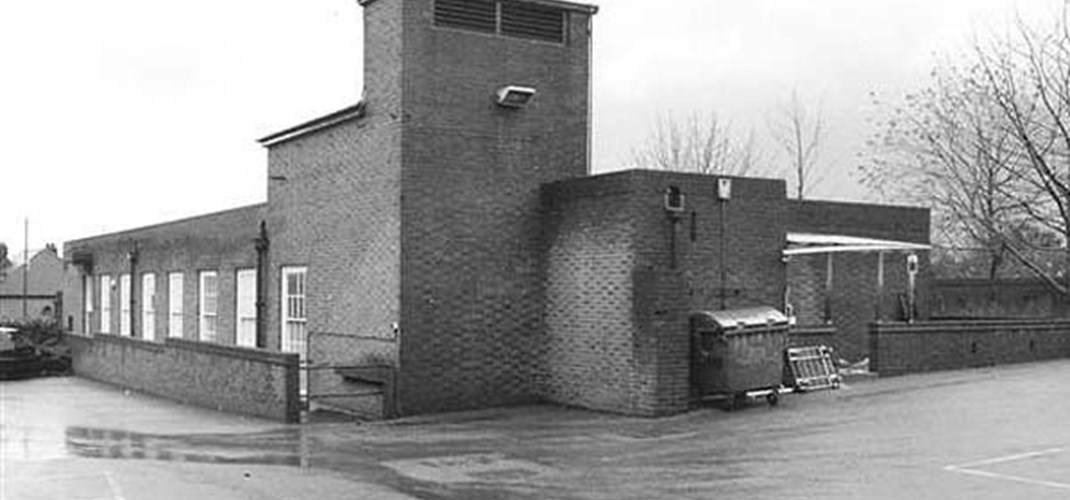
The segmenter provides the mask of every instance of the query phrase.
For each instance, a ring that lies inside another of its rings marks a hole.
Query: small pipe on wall
[[[127,255],[129,263],[129,284],[128,288],[129,294],[128,298],[130,332],[129,333],[131,337],[144,337],[138,334],[137,323],[137,302],[136,297],[138,296],[139,288],[137,284],[139,280],[136,279],[137,273],[137,266],[139,258],[139,248],[137,242],[135,241],[132,248]]]
[[[267,303],[268,255],[270,244],[265,221],[260,221],[259,233],[255,241],[255,247],[257,254],[256,300],[255,304],[256,314],[255,332],[257,348],[267,348],[267,333],[265,312]]]

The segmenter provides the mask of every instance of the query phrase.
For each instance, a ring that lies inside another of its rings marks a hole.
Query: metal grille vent
[[[436,0],[434,6],[434,19],[436,25],[483,32],[493,33],[497,32],[497,8],[495,0]]]
[[[505,1],[501,3],[501,34],[509,36],[555,42],[564,42],[565,13],[563,10],[534,4]]]

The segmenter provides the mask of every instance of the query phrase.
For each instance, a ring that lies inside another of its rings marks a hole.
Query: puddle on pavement
[[[286,428],[257,433],[235,434],[194,434],[172,435],[86,427],[67,427],[65,434],[65,446],[68,453],[80,457],[93,458],[149,460],[221,464],[278,465],[308,467],[308,444],[299,428]]]

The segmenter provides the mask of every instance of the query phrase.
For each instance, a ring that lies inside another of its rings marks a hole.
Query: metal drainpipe
[[[726,212],[728,204],[724,198],[719,199],[720,237],[719,246],[720,260],[719,266],[720,296],[720,309],[723,310],[727,309],[727,268],[726,264],[727,254],[727,216]]]
[[[267,344],[266,340],[265,313],[267,299],[266,295],[267,289],[267,267],[268,261],[267,252],[269,248],[269,241],[265,221],[260,221],[259,234],[255,241],[255,245],[257,256],[256,304],[255,302],[256,314],[255,332],[256,338],[256,347],[261,348],[266,348]]]
[[[144,337],[137,335],[137,324],[136,320],[137,316],[136,299],[138,290],[135,284],[137,280],[135,278],[136,276],[137,264],[139,257],[139,249],[137,243],[135,242],[132,249],[128,254],[130,279],[129,277],[129,291],[128,304],[129,308],[130,334],[131,337]]]

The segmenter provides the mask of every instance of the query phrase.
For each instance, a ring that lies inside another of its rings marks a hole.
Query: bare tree
[[[796,196],[799,200],[811,193],[813,188],[824,180],[818,162],[820,150],[826,133],[823,107],[820,105],[809,107],[802,103],[794,90],[789,101],[780,105],[768,121],[769,132],[786,160],[782,172],[783,176],[791,179]]]
[[[862,168],[865,183],[899,198],[933,205],[937,215],[938,236],[949,244],[984,248],[990,258],[989,275],[994,278],[1007,256],[1059,291],[1070,296],[1070,289],[1062,279],[1070,256],[1066,246],[1070,229],[1070,40],[1065,11],[1050,28],[1036,30],[1019,19],[1012,35],[975,43],[965,67],[945,64],[935,70],[930,88],[911,94],[888,117],[874,144],[879,153],[872,163]],[[1063,263],[1054,264],[1052,253],[1064,254]]]
[[[1020,200],[1027,222],[1038,231],[1059,234],[1064,253],[1063,274],[1070,266],[1070,192],[1070,28],[1067,6],[1049,27],[1033,28],[1019,18],[1014,35],[974,46],[978,62],[974,72],[981,85],[988,89],[1020,153],[1024,167],[1021,174],[1028,184],[1025,197]],[[1008,235],[1004,239],[1008,252],[1061,293],[1070,295],[1070,283],[1055,273],[1031,252],[1038,246],[1031,240]]]
[[[5,281],[8,269],[12,266],[12,262],[8,259],[8,248],[6,244],[0,242],[0,282]]]
[[[762,157],[756,147],[756,136],[750,132],[743,141],[735,137],[731,125],[720,119],[716,112],[705,115],[693,114],[682,122],[669,115],[660,117],[654,130],[642,146],[633,150],[631,156],[634,163],[643,167],[710,174],[743,175],[756,172]]]
[[[880,153],[870,166],[863,168],[863,182],[878,191],[897,199],[933,207],[935,212],[936,241],[946,247],[983,250],[989,262],[988,277],[995,278],[1003,264],[1006,251],[1001,232],[1024,222],[1019,196],[1028,191],[1021,175],[1018,150],[990,93],[953,65],[946,64],[933,70],[931,87],[908,95],[884,122],[874,144]]]

